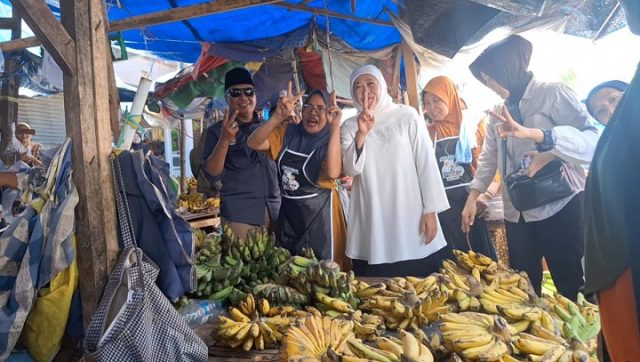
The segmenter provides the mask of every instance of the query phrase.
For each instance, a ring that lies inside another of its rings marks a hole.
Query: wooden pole
[[[397,46],[396,50],[394,53],[394,65],[392,78],[391,91],[391,95],[394,101],[398,101],[400,98],[399,89],[400,91],[400,78],[401,62],[402,58],[403,50],[402,46]]]
[[[407,43],[403,40],[402,42],[403,56],[405,67],[405,76],[407,83],[407,93],[409,101],[409,105],[413,107],[420,113],[419,103],[418,96],[418,92],[417,69],[414,55],[411,49]]]
[[[187,120],[185,119],[184,115],[181,115],[181,120],[179,129],[180,129],[179,135],[180,161],[180,182],[181,192],[185,192],[187,188],[186,169],[187,156],[186,153],[186,144],[187,140],[186,129],[186,124]],[[187,121],[191,121],[190,119]]]
[[[108,76],[109,90],[109,103],[110,125],[111,131],[113,138],[113,142],[116,143],[120,133],[120,104],[119,93],[116,82],[111,51],[111,47],[107,47],[106,59]]]
[[[15,54],[5,55],[6,59],[4,73],[5,77],[9,76],[2,85],[0,92],[0,133],[1,137],[0,144],[0,154],[6,165],[16,160],[4,158],[5,150],[12,140],[14,136],[11,125],[17,123],[18,117],[18,109],[19,83],[15,74],[19,69],[20,63]],[[11,29],[11,35],[12,39],[18,39],[21,35],[21,24],[19,15],[17,9],[13,8],[11,21],[13,26]]]
[[[103,0],[61,0],[61,20],[63,25],[75,44],[76,73],[74,77],[66,71],[64,77],[66,126],[68,136],[72,138],[74,180],[80,196],[76,214],[77,259],[80,277],[79,282],[82,302],[85,327],[96,309],[108,278],[108,274],[115,263],[119,249],[116,228],[116,218],[111,168],[108,156],[111,151],[112,136],[110,128],[109,81],[106,58],[108,43],[106,28],[106,13]]]

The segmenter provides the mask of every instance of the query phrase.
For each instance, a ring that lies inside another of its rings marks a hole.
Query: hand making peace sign
[[[301,118],[296,115],[295,108],[296,104],[300,101],[303,96],[305,92],[302,91],[295,95],[293,95],[292,86],[292,82],[289,80],[288,85],[287,96],[281,96],[278,102],[275,113],[283,121],[288,120],[296,124],[300,122]]]
[[[357,120],[358,124],[358,131],[364,136],[368,134],[371,130],[375,122],[375,118],[371,110],[372,105],[373,97],[368,97],[368,92],[363,92],[360,101],[363,107],[363,109],[358,116]]]
[[[327,122],[331,127],[336,128],[340,128],[340,126],[342,115],[341,111],[337,104],[337,100],[335,90],[330,93],[330,103],[326,110],[326,116]]]

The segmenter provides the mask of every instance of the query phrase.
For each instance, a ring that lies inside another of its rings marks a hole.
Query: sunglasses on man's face
[[[251,97],[255,95],[255,89],[253,88],[230,88],[227,90],[227,94],[234,98],[240,97],[243,93],[246,97]]]

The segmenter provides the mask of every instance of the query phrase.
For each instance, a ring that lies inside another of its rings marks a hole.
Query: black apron
[[[332,206],[332,190],[319,188],[308,176],[308,163],[314,161],[313,152],[306,154],[293,151],[285,147],[278,158],[278,169],[282,194],[282,203],[278,223],[279,245],[298,255],[302,249],[311,247],[318,259],[333,259]]]
[[[441,227],[449,249],[469,250],[469,244],[474,251],[479,252],[496,260],[496,252],[486,222],[483,218],[476,218],[468,236],[461,229],[461,215],[469,194],[468,187],[473,179],[471,164],[465,164],[457,163],[455,158],[456,148],[459,136],[438,139],[436,134],[434,145],[437,162],[450,206],[448,210],[438,214]]]

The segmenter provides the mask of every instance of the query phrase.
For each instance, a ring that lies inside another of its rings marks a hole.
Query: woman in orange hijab
[[[473,178],[481,148],[486,128],[486,120],[482,117],[463,119],[463,107],[464,103],[458,95],[456,88],[452,80],[444,76],[440,76],[432,79],[424,88],[422,94],[423,105],[429,124],[429,132],[434,143],[436,157],[447,195],[451,208],[438,215],[443,232],[449,248],[464,250],[471,248],[496,260],[496,255],[486,222],[482,218],[478,218],[467,236],[461,229],[461,214],[466,202],[468,194],[468,186]]]

